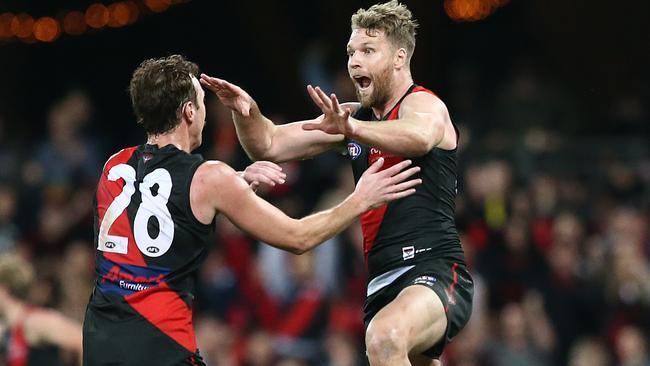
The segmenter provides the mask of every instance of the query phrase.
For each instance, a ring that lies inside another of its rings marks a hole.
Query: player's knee
[[[405,332],[397,326],[389,326],[378,324],[371,324],[366,333],[366,346],[369,358],[387,359],[395,357],[406,357],[408,353],[407,344],[407,338]]]

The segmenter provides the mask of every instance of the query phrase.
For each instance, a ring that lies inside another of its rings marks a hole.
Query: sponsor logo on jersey
[[[358,143],[354,142],[350,142],[347,144],[347,148],[348,154],[352,160],[354,160],[358,158],[361,154],[362,150],[361,146]]]
[[[407,246],[409,247],[404,247],[402,248],[403,260],[406,260],[414,258],[415,254],[415,250],[414,246]]]
[[[98,282],[98,286],[101,290],[125,295],[155,287],[165,281],[165,276],[170,272],[166,269],[150,267],[145,267],[120,263],[116,263],[105,259],[100,260],[100,277]]]

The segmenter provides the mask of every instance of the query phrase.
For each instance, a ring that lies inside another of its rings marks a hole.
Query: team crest
[[[358,143],[354,142],[350,142],[347,144],[347,148],[348,154],[352,160],[354,160],[360,156],[362,151],[361,147]]]

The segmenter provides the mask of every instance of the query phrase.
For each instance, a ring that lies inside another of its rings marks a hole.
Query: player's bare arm
[[[422,156],[435,147],[451,150],[456,147],[456,134],[446,107],[440,99],[429,93],[419,92],[410,94],[402,101],[398,119],[384,122],[369,122],[361,121],[351,118],[350,113],[344,105],[339,105],[335,94],[327,95],[317,87],[310,90],[310,96],[316,105],[323,111],[325,118],[318,122],[306,124],[302,127],[311,130],[318,130],[328,133],[344,133],[347,137],[390,153],[402,156]]]
[[[318,122],[322,116],[312,120],[300,121],[281,125],[277,125],[263,115],[254,99],[240,87],[225,80],[202,74],[200,80],[202,85],[212,91],[226,107],[231,109],[238,137],[248,156],[254,160],[267,160],[278,162],[309,158],[328,150],[341,146],[345,136],[325,133],[321,131],[307,131],[302,128],[302,124]]]
[[[256,238],[278,248],[299,254],[311,249],[325,240],[335,235],[351,224],[359,214],[384,203],[410,195],[415,192],[414,186],[421,183],[420,179],[407,179],[420,170],[418,166],[405,169],[412,163],[408,160],[381,171],[383,160],[379,160],[365,172],[353,193],[335,207],[300,219],[293,219],[287,216],[283,212],[255,194],[245,182],[237,176],[236,172],[221,162],[206,162],[198,168],[192,182],[190,197],[192,211],[199,221],[207,224],[211,222],[216,214],[222,213],[241,229]]]
[[[81,325],[77,322],[64,316],[56,311],[44,309],[32,312],[25,321],[25,330],[26,336],[30,345],[35,345],[52,344],[66,350],[74,352],[78,355],[81,355],[82,349],[82,332]]]

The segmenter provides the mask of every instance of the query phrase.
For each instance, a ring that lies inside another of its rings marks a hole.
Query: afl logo
[[[349,142],[347,145],[348,154],[353,161],[361,155],[361,147],[358,143],[354,142]]]
[[[158,247],[150,246],[145,249],[150,253],[154,254],[159,252],[160,249]]]
[[[107,241],[109,242],[105,242],[105,247],[109,249],[112,249],[116,247],[116,244],[113,242]]]

